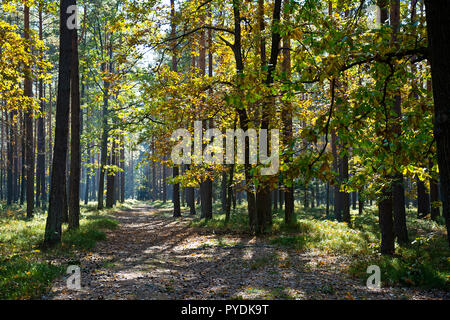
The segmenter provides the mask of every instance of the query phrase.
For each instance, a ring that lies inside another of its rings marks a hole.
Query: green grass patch
[[[65,268],[59,264],[59,266],[37,261],[33,259],[28,259],[25,257],[19,257],[9,260],[2,260],[0,263],[0,300],[11,299],[29,299],[38,298],[48,290],[53,280],[64,272]]]
[[[66,265],[53,264],[52,260],[56,257],[72,257],[74,252],[78,250],[91,250],[97,242],[106,239],[106,230],[112,230],[118,226],[118,222],[111,217],[110,212],[129,208],[133,205],[128,202],[122,206],[112,209],[98,211],[93,203],[81,207],[80,229],[68,231],[66,225],[63,226],[62,245],[45,251],[39,249],[44,237],[46,218],[46,213],[37,209],[34,219],[27,220],[23,208],[17,205],[7,207],[4,203],[0,203],[0,299],[37,299],[47,292],[53,280],[64,273],[67,267]]]

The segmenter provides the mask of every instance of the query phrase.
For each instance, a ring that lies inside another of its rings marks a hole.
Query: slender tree
[[[27,214],[27,218],[32,218],[34,213],[34,178],[35,171],[34,164],[35,166],[33,129],[33,109],[30,103],[25,112],[25,139],[23,140],[25,144],[25,164],[26,186]],[[29,65],[25,69],[24,95],[30,98],[33,97],[32,87],[31,70]],[[24,36],[27,41],[30,41],[30,8],[25,4],[24,13]]]
[[[68,7],[76,4],[76,0],[61,0],[60,5],[60,47],[59,64],[58,91],[56,111],[56,117],[55,138],[52,167],[52,171],[50,188],[49,207],[46,225],[44,245],[54,245],[61,242],[61,227],[65,185],[68,132],[68,124],[70,104],[70,84],[72,60],[72,33],[69,29],[68,22],[70,16],[68,12]]]
[[[72,53],[71,62],[72,66],[71,71],[71,134],[70,144],[71,154],[70,160],[69,201],[68,210],[69,208],[69,229],[75,229],[79,228],[80,208],[80,200],[81,158],[80,140],[81,128],[80,90],[79,64],[78,43],[78,33],[76,28],[72,32]]]

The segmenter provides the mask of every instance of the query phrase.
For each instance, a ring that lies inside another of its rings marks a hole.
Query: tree
[[[68,124],[70,104],[70,88],[72,57],[72,32],[68,27],[68,22],[70,15],[68,11],[69,6],[75,5],[77,1],[71,0],[61,0],[60,5],[60,46],[59,65],[58,92],[56,110],[55,137],[49,200],[49,206],[45,232],[44,245],[52,246],[61,242],[61,234],[62,214],[64,202],[65,190],[66,165],[68,144]]]
[[[437,155],[439,167],[443,208],[443,215],[446,221],[448,242],[450,246],[450,155],[447,153],[450,148],[450,64],[447,55],[450,47],[450,35],[448,31],[450,27],[450,3],[446,1],[435,1],[425,0],[427,25],[431,67],[432,71],[433,94],[435,105],[434,130],[434,134],[437,146]]]
[[[379,196],[378,204],[379,218],[379,222],[382,236],[381,245],[381,253],[388,255],[394,254],[395,250],[395,243],[393,219],[393,214],[392,185],[386,184],[385,183]],[[388,3],[384,0],[380,0],[378,4],[381,10],[381,20],[380,18],[382,24],[386,23],[388,19]],[[388,136],[383,137],[388,144],[384,144],[384,151],[389,152],[386,147],[391,143]],[[386,127],[384,130],[386,135],[390,134],[390,128]],[[384,173],[384,178],[389,181],[389,177]],[[388,121],[386,118],[386,124]]]
[[[392,184],[393,218],[395,236],[400,244],[405,244],[409,243],[406,222],[405,197],[404,182],[404,178],[402,173],[397,170],[395,171]],[[390,16],[391,26],[393,30],[393,35],[392,37],[393,45],[398,48],[398,42],[397,35],[400,31],[400,0],[391,0],[390,9]],[[393,110],[395,115],[393,117],[395,122],[392,129],[396,137],[400,139],[402,132],[402,118],[401,95],[398,93],[394,98],[394,103]],[[398,142],[396,146],[398,154],[401,152],[401,146]],[[397,138],[394,143],[399,140]]]
[[[25,112],[25,154],[24,154],[26,162],[25,166],[26,184],[27,192],[26,190],[27,208],[27,218],[32,218],[34,213],[34,173],[35,171],[34,164],[35,166],[33,130],[33,106],[29,105]],[[25,70],[24,95],[31,98],[33,98],[31,72],[31,68],[27,67]],[[25,4],[24,11],[24,36],[26,41],[30,41],[30,8]]]
[[[44,116],[41,115],[37,120],[37,155],[36,178],[36,206],[38,207],[42,205],[46,200],[46,179],[45,175],[46,161],[45,155],[46,151],[45,144],[45,129]],[[40,113],[44,115],[45,104],[43,100],[44,98],[44,83],[43,79],[39,79],[39,85]],[[43,4],[39,2],[39,38],[42,42],[43,38]],[[43,58],[43,51],[41,50],[39,54],[41,61]]]
[[[293,142],[293,133],[292,104],[288,101],[286,101],[281,115],[283,124],[283,144],[288,150],[292,148]],[[291,224],[294,220],[294,180],[291,178],[284,182],[286,190],[285,195],[285,224]],[[283,39],[283,57],[282,70],[286,75],[287,80],[290,80],[291,76],[291,44],[290,35],[286,34]],[[288,2],[285,1],[284,18],[286,22],[290,22],[290,8]],[[288,156],[285,162],[290,163],[291,153],[287,152]]]
[[[173,202],[174,206],[173,217],[181,217],[180,200],[180,183],[175,183],[173,187]],[[175,1],[171,0],[170,4],[171,8],[171,35],[173,39],[176,35],[175,8]],[[172,50],[172,71],[178,72],[177,57],[177,46],[176,41],[173,41]],[[173,168],[173,179],[177,179],[179,175],[179,168],[176,164]]]

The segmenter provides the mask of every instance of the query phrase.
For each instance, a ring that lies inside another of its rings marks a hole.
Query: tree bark
[[[392,189],[392,185],[390,186],[384,186],[382,191],[378,205],[379,211],[379,222],[382,236],[381,251],[382,254],[393,255],[395,250],[395,240],[393,222],[393,212]],[[387,0],[382,0],[378,2],[378,5],[381,9],[381,23],[385,24],[388,18]],[[385,176],[384,179],[389,179],[390,177]],[[389,131],[389,128],[386,128],[386,131]],[[385,152],[389,152],[387,149]]]
[[[115,180],[116,173],[112,170],[108,170],[107,179],[107,185],[106,204],[106,208],[111,208],[114,206],[115,194],[115,186],[116,178]],[[116,165],[116,144],[114,141],[111,147],[110,163],[111,167]]]
[[[443,214],[446,224],[448,242],[450,246],[450,156],[449,152],[450,148],[450,61],[447,54],[450,50],[450,11],[450,3],[447,1],[437,1],[425,0],[427,25],[432,73],[433,91],[435,106],[434,129],[434,135],[436,140],[441,190],[441,197],[443,205]]]
[[[45,147],[45,135],[44,116],[42,115],[37,119],[37,131],[38,129],[37,138],[37,156],[36,179],[36,206],[39,207],[45,202],[46,195],[45,176],[45,162],[46,164],[45,156],[46,152]],[[41,78],[39,81],[40,113],[43,115],[45,111],[44,109],[45,107],[44,101],[41,100],[44,98],[44,86],[43,81]],[[43,38],[43,28],[42,7],[42,3],[39,6],[39,38],[42,42]],[[43,59],[43,53],[41,50],[40,54]]]
[[[403,173],[399,172],[395,172],[392,184],[393,214],[394,232],[398,242],[402,244],[406,244],[409,242],[406,221],[405,197]],[[394,98],[394,103],[393,107],[394,115],[393,114],[394,123],[392,129],[395,137],[394,141],[397,154],[401,154],[401,144],[397,143],[402,135],[402,118],[401,97],[399,92]],[[398,48],[398,43],[397,34],[400,30],[400,0],[391,0],[390,11],[390,19],[393,32],[392,41],[394,46]],[[393,167],[398,168],[397,163]]]
[[[98,191],[98,208],[99,210],[103,209],[104,205],[104,197],[106,166],[108,150],[109,123],[108,121],[109,113],[109,89],[110,85],[108,81],[104,79],[103,88],[103,98],[102,121],[102,127],[101,152],[101,159],[99,176]],[[102,69],[102,73],[106,74],[110,71],[110,67],[109,63],[103,62],[101,67]],[[109,38],[109,34],[107,34],[105,43],[107,43]],[[104,49],[102,45],[102,52]]]
[[[50,246],[60,243],[61,239],[61,213],[63,209],[63,201],[65,185],[67,150],[69,109],[70,101],[70,82],[72,50],[72,41],[71,32],[67,26],[67,22],[69,15],[67,12],[68,7],[76,4],[76,0],[61,0],[60,5],[60,49],[59,64],[58,93],[56,111],[56,121],[54,150],[50,191],[49,206],[48,215],[46,224],[44,244]]]
[[[120,154],[120,166],[121,170],[120,175],[120,203],[124,203],[125,201],[125,188],[126,184],[125,177],[126,179],[125,171],[126,167],[125,166],[125,145],[123,141],[123,137],[121,137]]]
[[[26,163],[25,168],[26,179],[27,183],[26,184],[27,218],[32,218],[34,213],[34,186],[35,170],[34,166],[35,162],[33,133],[33,109],[31,104],[29,104],[25,112],[25,159]],[[25,70],[24,93],[25,97],[33,98],[32,86],[31,71],[30,66],[26,66]],[[28,42],[30,39],[30,8],[25,4],[24,13],[24,37]]]
[[[292,105],[290,101],[286,101],[283,106],[281,115],[283,126],[283,132],[282,130],[284,148],[292,149],[293,139],[293,126]],[[285,206],[284,209],[285,214],[284,216],[285,224],[291,224],[294,219],[294,179],[290,177],[286,177],[284,183],[284,190],[285,188],[284,197]],[[283,38],[283,56],[282,71],[285,75],[287,80],[291,80],[291,43],[289,34],[286,34]],[[290,11],[289,4],[286,0],[285,4],[284,17],[286,21],[290,21]],[[291,162],[291,157],[289,153],[284,161],[288,166]],[[282,209],[281,198],[282,198],[280,193],[280,209]]]
[[[430,214],[430,201],[429,194],[425,186],[425,183],[417,178],[416,180],[417,182],[417,196],[418,218],[423,218]]]
[[[201,209],[201,217],[207,219],[212,219],[212,182],[209,176],[201,180],[200,187]],[[206,75],[206,35],[205,30],[200,31],[199,52],[199,56],[198,60],[200,72],[200,76]],[[209,124],[211,127],[212,121],[203,120],[203,128],[206,128]],[[206,146],[203,144],[203,148]]]
[[[69,222],[69,229],[79,229],[80,209],[80,200],[81,158],[80,140],[81,136],[81,117],[80,94],[79,60],[78,49],[78,33],[75,28],[72,32],[72,58],[71,81],[71,141],[70,171],[69,184]]]
[[[279,53],[280,53],[281,35],[279,29],[277,27],[281,20],[282,0],[275,0],[274,4],[272,22],[272,41],[269,62],[267,66],[267,76],[264,83],[268,88],[274,83],[274,75],[277,66]],[[256,232],[259,234],[265,233],[266,229],[272,224],[271,195],[270,186],[263,180],[257,190],[256,199],[256,225],[257,223]],[[264,130],[269,130],[270,126],[270,119],[273,114],[273,110],[275,102],[273,98],[268,98],[264,103],[262,110],[261,129]],[[265,142],[269,145],[268,140]]]
[[[393,255],[395,251],[395,243],[393,223],[392,193],[390,189],[385,189],[382,195],[378,205],[379,209],[379,221],[381,232],[382,239],[381,242],[381,253],[387,255]]]

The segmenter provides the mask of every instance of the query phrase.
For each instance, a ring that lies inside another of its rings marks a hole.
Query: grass
[[[93,203],[81,207],[80,229],[68,231],[67,226],[63,226],[62,244],[54,248],[44,251],[39,250],[44,236],[46,217],[45,212],[37,210],[34,218],[30,220],[26,219],[23,208],[16,205],[7,207],[1,202],[0,207],[0,299],[33,299],[40,298],[49,288],[53,280],[64,273],[67,267],[57,262],[51,262],[57,257],[72,257],[76,251],[84,251],[92,249],[98,241],[106,239],[105,230],[117,228],[118,222],[109,216],[113,209],[98,211]],[[128,209],[133,203],[126,203],[118,209]]]
[[[359,215],[356,211],[352,211],[352,226],[330,220],[326,217],[324,208],[304,209],[297,205],[295,222],[289,225],[284,224],[283,211],[275,211],[273,217],[273,224],[267,235],[268,240],[271,244],[301,251],[313,250],[318,251],[322,254],[339,255],[348,257],[350,262],[348,272],[365,282],[368,276],[366,272],[368,265],[378,265],[382,272],[381,278],[384,286],[400,285],[427,288],[436,288],[450,291],[450,250],[446,238],[446,231],[442,220],[436,222],[429,219],[417,219],[414,210],[407,210],[407,224],[411,244],[407,246],[396,246],[396,256],[392,257],[379,255],[380,237],[376,208],[367,208],[363,214]],[[246,212],[246,206],[239,206],[227,222],[219,206],[215,206],[214,216],[212,220],[196,219],[191,222],[191,226],[210,229],[215,231],[234,232],[240,233],[248,232],[248,216]]]

